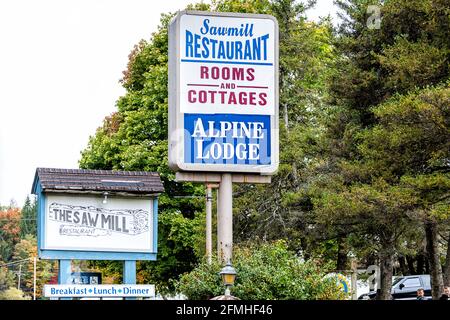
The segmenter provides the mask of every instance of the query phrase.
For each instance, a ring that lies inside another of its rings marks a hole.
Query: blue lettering
[[[209,19],[205,19],[203,22],[203,26],[200,30],[201,33],[205,35],[206,34],[208,33],[209,29]]]
[[[253,39],[253,59],[256,60],[261,60],[260,42],[260,38],[256,38],[258,39]]]
[[[200,50],[200,45],[199,41],[201,37],[199,35],[195,34],[194,37],[194,43],[195,41],[194,48],[195,46],[194,53],[194,57],[199,58],[201,57],[201,55],[198,51],[199,48]]]
[[[253,39],[249,39],[241,41],[223,41],[202,36],[186,30],[185,58],[219,59],[228,60],[268,60],[268,44],[269,34],[264,35]],[[93,226],[97,224],[96,218],[82,216],[82,224]],[[58,217],[62,220],[66,220],[65,212]],[[78,213],[74,216],[74,220],[80,220]]]
[[[253,37],[253,28],[254,24],[250,24],[248,23],[244,24],[240,24],[240,27],[220,26],[209,26],[210,20],[204,18],[203,25],[200,29],[200,33],[203,35],[209,34],[215,36],[215,35],[224,36],[240,36]]]
[[[202,53],[202,57],[204,58],[208,58],[209,54],[209,50],[208,45],[210,41],[209,38],[204,37],[202,40],[203,49]]]
[[[187,30],[186,31],[186,57],[192,57],[193,55],[193,49],[192,44],[193,38],[192,33]]]
[[[245,49],[244,56],[244,60],[250,59],[252,58],[251,55],[251,48],[250,41],[248,40],[245,41],[245,46],[244,51]]]
[[[269,38],[269,34],[267,34],[261,37],[261,38],[263,41],[264,50],[263,48],[264,55],[264,58],[262,59],[267,60],[267,41]]]
[[[226,44],[226,55],[227,59],[234,59],[234,45],[233,47],[232,43],[228,42]]]
[[[215,57],[216,55],[216,45],[218,42],[217,40],[211,39],[210,38],[210,42],[212,45],[212,56]]]
[[[225,55],[225,50],[223,41],[222,41],[220,42],[219,43],[219,47],[218,54],[217,58],[221,58],[225,59],[226,58]]]
[[[242,59],[242,42],[237,42],[236,45],[235,56],[236,54],[236,59]]]

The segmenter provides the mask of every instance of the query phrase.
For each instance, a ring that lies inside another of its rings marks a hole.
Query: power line
[[[33,259],[31,258],[27,258],[25,259],[19,260],[7,263],[0,264],[0,266],[5,266],[12,265],[26,261]]]
[[[34,221],[38,219],[34,218],[26,218],[14,219],[4,218],[0,218],[0,222],[2,220],[17,221],[15,220],[19,221],[17,220],[24,221]]]

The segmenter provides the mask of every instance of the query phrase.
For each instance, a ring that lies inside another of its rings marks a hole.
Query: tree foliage
[[[27,195],[24,205],[21,210],[20,231],[21,238],[24,238],[28,234],[35,236],[37,235],[37,201],[35,200],[32,201]]]
[[[196,238],[192,224],[198,224],[195,213],[202,211],[204,204],[203,198],[204,194],[203,187],[187,183],[183,184],[175,181],[175,175],[168,167],[167,121],[168,111],[167,98],[168,65],[168,25],[174,14],[169,14],[161,16],[161,22],[157,32],[153,33],[150,41],[142,40],[133,49],[129,56],[129,61],[121,82],[127,93],[118,99],[117,104],[118,111],[105,118],[104,123],[90,139],[87,148],[81,152],[80,168],[123,170],[138,170],[159,172],[166,191],[159,198],[158,244],[159,253],[157,262],[139,262],[139,278],[156,284],[162,293],[174,290],[170,282],[180,274],[191,269],[197,261],[196,245],[190,237]],[[205,4],[198,4],[190,9],[204,10],[209,6]],[[178,232],[187,232],[178,238]],[[98,266],[105,263],[94,263]],[[120,268],[114,266],[113,270]]]
[[[433,192],[430,188],[420,191],[419,183],[414,186],[414,180],[444,183],[436,189],[444,189],[448,173],[448,132],[448,99],[449,59],[448,42],[443,38],[450,33],[448,19],[442,18],[449,9],[444,1],[414,1],[392,0],[383,2],[371,1],[337,1],[347,15],[337,35],[335,44],[339,54],[329,81],[329,104],[336,105],[325,120],[324,147],[329,147],[317,161],[323,165],[313,173],[325,173],[328,181],[324,183],[320,181],[310,190],[319,224],[323,218],[329,223],[327,228],[332,234],[339,230],[354,247],[355,234],[358,244],[367,243],[359,248],[367,254],[367,249],[375,250],[382,268],[381,298],[389,298],[394,256],[409,246],[404,244],[421,242],[416,237],[425,235],[410,230],[419,226],[426,228],[432,223],[433,231],[436,222],[429,219],[436,202],[440,213],[446,210],[446,192]],[[379,29],[367,28],[368,4],[377,4],[381,10],[382,22]],[[435,280],[439,278],[439,268],[431,261],[439,261],[429,256],[431,271],[436,270]],[[427,236],[427,249],[432,248],[431,239]],[[383,234],[388,235],[389,241],[383,241]],[[415,254],[419,254],[422,249],[418,248]],[[373,245],[381,241],[382,246]],[[385,187],[380,189],[380,181]]]
[[[21,288],[30,295],[32,295],[34,290],[34,265],[33,260],[37,255],[37,241],[35,237],[31,235],[26,235],[24,239],[17,243],[14,249],[13,261],[18,261],[25,260],[21,263],[22,265]],[[38,260],[36,266],[36,297],[39,298],[42,296],[43,285],[49,281],[53,274],[56,267],[56,261],[48,260]]]
[[[310,300],[332,300],[345,298],[345,294],[338,286],[337,282],[332,278],[327,277],[323,270],[324,266],[312,261],[303,262],[293,252],[289,251],[284,240],[273,243],[254,244],[247,246],[240,246],[235,249],[233,266],[236,270],[237,276],[234,287],[231,288],[233,296],[246,300],[285,300],[289,299]],[[205,261],[201,262],[192,272],[183,275],[178,283],[177,289],[191,299],[210,299],[223,294],[224,288],[219,272],[223,266],[214,258],[212,265]]]
[[[0,211],[0,260],[5,261],[9,261],[13,254],[13,249],[15,245],[20,239],[20,219],[21,217],[19,208],[8,208]]]
[[[0,266],[0,292],[1,292],[8,289],[9,288],[14,286],[14,274],[5,266]]]
[[[435,284],[439,276],[439,252],[434,249],[442,233],[448,233],[449,209],[449,122],[450,10],[447,0],[337,0],[343,18],[339,28],[333,29],[328,18],[316,23],[307,21],[305,12],[315,1],[299,2],[289,0],[257,1],[221,0],[210,4],[195,4],[190,9],[273,14],[278,19],[280,30],[280,168],[269,185],[240,185],[234,187],[234,239],[238,242],[285,239],[288,247],[307,260],[320,258],[338,269],[348,269],[347,252],[356,252],[360,263],[382,265],[381,298],[388,298],[395,257],[404,264],[406,259],[412,272],[422,272],[425,261],[429,264]],[[161,291],[173,291],[177,275],[191,271],[203,253],[203,220],[204,187],[188,183],[177,183],[167,163],[167,27],[172,15],[162,15],[161,24],[150,40],[142,40],[133,48],[121,82],[127,93],[117,100],[117,111],[105,119],[82,153],[80,168],[158,171],[166,188],[160,199],[159,234],[159,254],[157,262],[143,262],[138,265],[140,281],[155,281]],[[184,283],[194,285],[199,294],[189,291],[189,297],[202,298],[219,292],[220,286],[212,272],[217,265],[208,266],[202,263],[198,269],[183,278]],[[369,5],[378,5],[382,18],[379,28],[369,27]],[[241,293],[246,297],[273,296],[272,289],[264,288],[259,294]],[[194,277],[202,275],[208,284],[195,284]],[[309,298],[304,294],[291,289],[291,296]],[[450,250],[445,260],[450,280]],[[242,260],[246,249],[240,249]]]
[[[29,300],[32,299],[28,296],[26,296],[22,290],[12,287],[0,292],[0,300]]]

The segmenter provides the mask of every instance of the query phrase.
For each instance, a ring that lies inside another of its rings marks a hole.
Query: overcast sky
[[[160,14],[184,9],[187,4],[197,1],[175,0],[160,1],[140,0],[16,0],[0,2],[0,205],[8,205],[13,198],[21,207],[26,197],[30,193],[36,167],[77,168],[81,150],[87,146],[88,139],[102,123],[103,118],[115,111],[115,101],[125,92],[119,82],[128,60],[128,55],[135,44],[141,39],[149,39],[159,23]],[[330,13],[335,16],[332,0],[318,0],[316,8],[308,13],[308,17],[315,20]]]

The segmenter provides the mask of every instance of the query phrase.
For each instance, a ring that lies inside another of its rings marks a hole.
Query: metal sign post
[[[211,264],[212,250],[212,188],[210,184],[207,184],[206,187],[206,253],[207,259],[209,264]]]
[[[218,230],[220,237],[220,250],[218,253],[219,258],[221,258],[223,262],[228,262],[232,257],[233,234],[232,213],[233,213],[232,206],[233,201],[232,196],[232,179],[231,174],[227,173],[222,174],[222,180],[219,187],[219,193],[220,203],[218,209],[218,217],[220,229]]]

